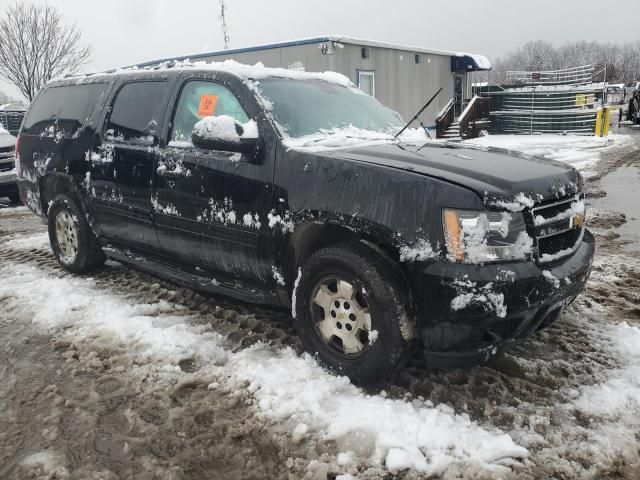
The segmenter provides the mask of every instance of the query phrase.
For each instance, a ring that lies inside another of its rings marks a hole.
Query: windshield
[[[307,81],[271,78],[260,80],[259,88],[262,94],[272,105],[272,114],[290,138],[298,138],[314,134],[321,131],[348,127],[394,135],[405,124],[399,114],[381,104],[378,100],[356,89],[321,81]]]

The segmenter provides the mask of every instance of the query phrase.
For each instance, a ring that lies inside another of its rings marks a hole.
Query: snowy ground
[[[589,217],[600,248],[588,288],[553,327],[526,342],[491,367],[448,372],[429,372],[418,355],[384,390],[364,391],[318,367],[313,359],[299,353],[291,320],[286,312],[249,306],[221,298],[207,298],[112,263],[90,277],[77,277],[64,273],[52,258],[43,225],[23,207],[0,209],[0,378],[0,478],[142,479],[265,478],[447,478],[639,478],[640,459],[640,260],[619,246],[617,230],[625,216],[600,208]],[[589,172],[588,191],[601,198],[600,177],[623,165],[640,165],[640,137],[613,136],[613,141],[580,137],[512,137],[490,136],[472,142],[551,155]]]

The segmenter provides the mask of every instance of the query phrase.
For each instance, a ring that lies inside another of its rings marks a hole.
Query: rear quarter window
[[[90,123],[93,113],[97,111],[106,93],[108,83],[96,83],[94,84],[74,85],[55,87],[49,87],[38,95],[30,109],[28,114],[24,121],[22,134],[53,136],[61,135],[67,138],[75,136],[85,126]]]

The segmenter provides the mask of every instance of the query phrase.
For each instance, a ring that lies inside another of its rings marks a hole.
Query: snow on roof
[[[104,72],[94,73],[81,73],[51,80],[77,79],[81,82],[82,80],[98,76],[122,74],[139,74],[143,72],[161,72],[195,70],[205,70],[231,73],[245,80],[249,79],[280,78],[285,78],[299,80],[320,80],[352,88],[356,86],[347,77],[337,72],[308,72],[275,67],[265,67],[260,61],[254,65],[243,64],[233,60],[225,60],[221,62],[210,62],[200,61],[194,62],[186,60],[166,61],[150,66],[141,67],[137,66],[125,67]]]
[[[465,56],[471,57],[481,69],[491,69],[491,64],[485,56],[477,54],[424,48],[420,47],[403,45],[379,41],[361,39],[339,35],[328,35],[324,36],[304,38],[295,40],[279,42],[268,44],[262,44],[254,46],[241,48],[215,51],[193,55],[187,55],[179,57],[175,57],[142,63],[138,66],[145,66],[159,63],[170,60],[177,60],[190,58],[191,60],[216,56],[231,55],[241,53],[303,45],[314,44],[331,41],[340,43],[400,50],[427,54],[458,57]]]

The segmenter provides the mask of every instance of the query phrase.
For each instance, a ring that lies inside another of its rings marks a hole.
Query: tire
[[[64,194],[57,196],[51,204],[48,211],[48,230],[51,247],[56,258],[63,268],[72,273],[84,273],[94,270],[103,264],[106,258],[98,243],[97,238],[91,230],[84,215],[73,198]]]
[[[399,269],[381,253],[375,251],[363,244],[354,242],[321,249],[310,256],[301,268],[293,297],[296,328],[303,347],[308,352],[318,358],[322,364],[338,374],[346,375],[356,384],[369,384],[381,381],[401,367],[407,359],[410,345],[415,335],[415,311],[409,290]]]

